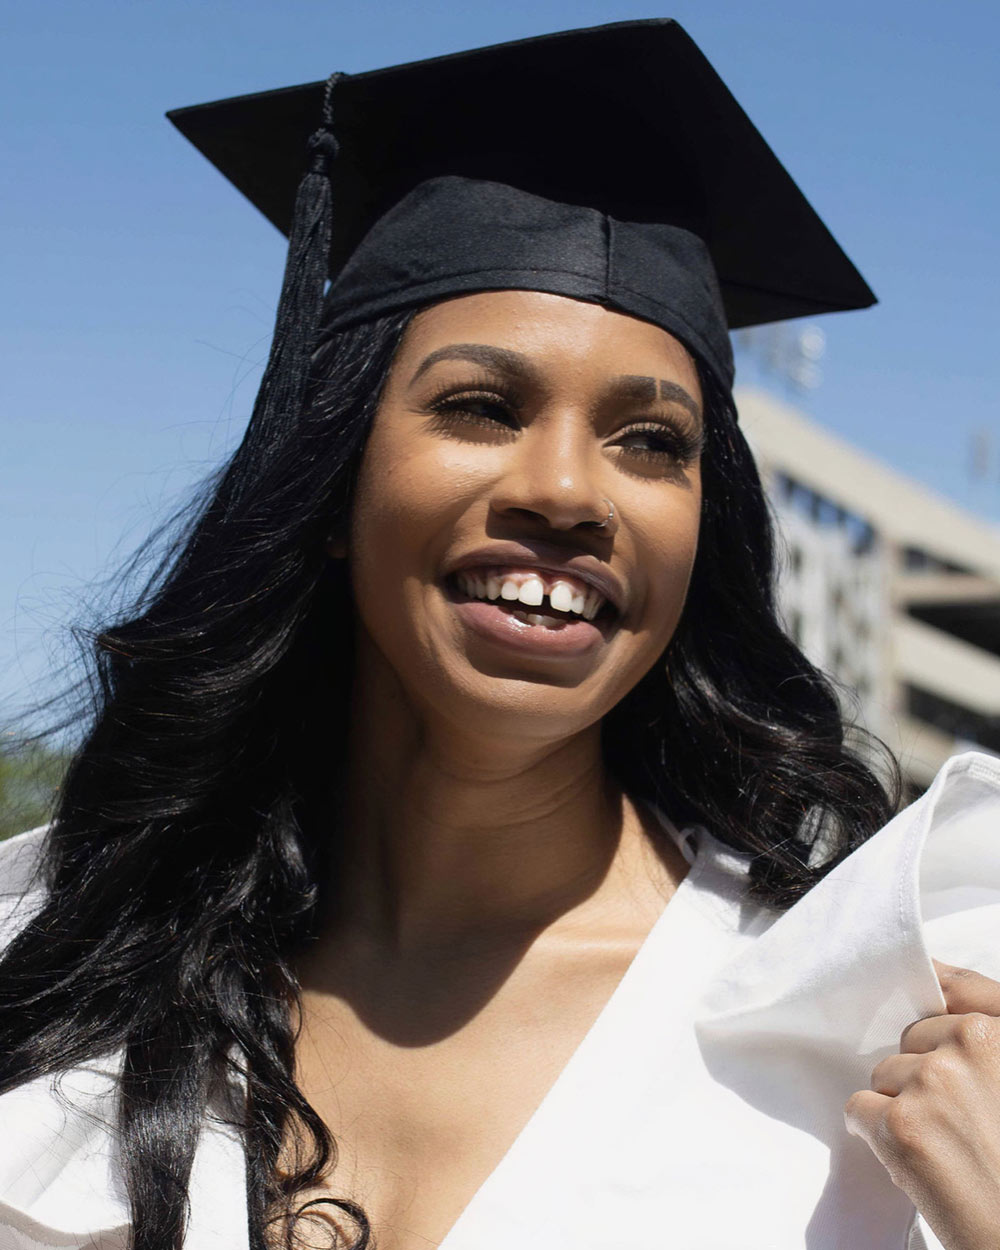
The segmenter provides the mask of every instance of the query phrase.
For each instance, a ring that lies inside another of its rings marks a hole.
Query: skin
[[[696,370],[686,350],[664,330],[595,305],[535,292],[498,292],[451,299],[418,315],[397,352],[363,459],[349,534],[331,546],[331,557],[348,559],[356,603],[356,688],[340,893],[320,939],[302,962],[303,1028],[298,1050],[299,1082],[338,1140],[341,1158],[328,1190],[361,1200],[384,1248],[407,1250],[437,1245],[510,1145],[593,1023],[687,869],[677,849],[605,773],[600,745],[600,720],[660,657],[680,617],[696,552],[701,500],[698,450],[702,399]],[[554,543],[563,554],[587,554],[614,572],[624,591],[623,613],[599,647],[570,659],[518,654],[468,632],[445,593],[443,575],[461,555],[493,541]],[[517,353],[517,373],[465,359],[442,359],[458,343]],[[598,531],[607,498],[616,504],[615,524]],[[442,395],[468,413],[442,420]],[[670,451],[651,452],[650,424]]]
[[[665,331],[609,310],[548,294],[502,291],[437,304],[416,318],[397,353],[365,454],[349,533],[331,544],[331,558],[349,560],[356,605],[357,677],[337,904],[301,967],[303,1014],[298,1054],[299,1084],[339,1142],[338,1166],[324,1191],[361,1201],[384,1250],[425,1250],[440,1243],[536,1109],[609,998],[686,871],[679,853],[604,771],[599,721],[659,658],[680,619],[697,545],[701,492],[697,439],[702,393],[686,350]],[[940,965],[949,1014],[916,1023],[845,1109],[847,1128],[862,1137],[950,1250],[1000,1250],[1000,983]],[[540,541],[592,556],[614,571],[624,589],[624,612],[603,646],[571,660],[512,654],[467,632],[442,586],[444,574],[464,552],[504,540]],[[676,428],[689,452],[639,457],[635,428],[653,421]],[[441,356],[469,343],[518,355],[519,371]],[[442,420],[440,401],[461,396],[465,417]],[[615,501],[616,524],[597,531],[607,500]]]
[[[657,379],[682,387],[698,413],[702,398],[695,368],[685,349],[665,331],[615,312],[556,295],[515,291],[462,297],[436,306],[416,319],[397,355],[364,457],[351,527],[349,554],[357,613],[356,755],[349,774],[373,779],[353,785],[349,829],[359,858],[385,857],[377,870],[359,863],[347,894],[373,923],[392,924],[394,940],[448,929],[464,934],[548,918],[569,882],[606,866],[609,816],[622,800],[605,775],[599,744],[600,720],[660,657],[680,618],[696,551],[701,501],[698,456],[682,468],[671,454],[652,462],[635,453],[648,436],[630,433],[638,423],[699,429],[701,421],[679,403],[624,401],[607,393],[621,377]],[[607,646],[577,661],[524,658],[484,644],[461,629],[442,589],[442,575],[464,552],[509,539],[555,542],[564,553],[585,552],[613,569],[625,589],[626,607]],[[412,380],[427,356],[469,342],[518,353],[537,373],[523,386],[520,412],[508,413],[486,393],[506,382],[465,360],[441,360]],[[478,423],[450,420],[443,428],[432,405],[456,394],[470,397]],[[616,500],[616,527],[606,534],[590,524],[606,515],[605,498]],[[494,815],[506,834],[483,836]]]
[[[847,1130],[866,1141],[895,1184],[909,1196],[947,1250],[1000,1250],[1000,983],[974,971],[934,961],[949,1013],[913,1022],[902,1033],[899,1053],[880,1062],[872,1072],[871,1089],[856,1092],[844,1107]]]

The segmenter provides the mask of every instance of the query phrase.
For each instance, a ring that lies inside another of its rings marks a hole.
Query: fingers
[[[954,1017],[947,1015],[929,1017],[913,1022],[904,1029],[900,1038],[900,1052],[910,1054],[924,1054],[933,1051],[948,1038]]]
[[[1000,983],[975,971],[943,963],[937,960],[933,961],[949,1013],[960,1014],[979,1012],[989,1015],[1000,1016]]]
[[[944,1245],[981,1250],[999,1244],[995,1236],[1000,1216],[1000,984],[976,972],[934,961],[948,1012],[913,1022],[902,1033],[899,1053],[886,1057],[871,1071],[871,1088],[855,1092],[843,1108],[847,1132],[863,1140],[886,1170],[889,1177],[931,1221]]]
[[[872,1071],[870,1086],[871,1091],[888,1097],[894,1097],[900,1094],[906,1085],[918,1078],[922,1061],[920,1053],[892,1055],[879,1063]]]
[[[949,1014],[929,1017],[912,1023],[903,1031],[899,1047],[903,1053],[928,1053],[949,1040],[963,1040],[966,1034],[975,1034],[980,1025],[975,1017],[1000,1017],[1000,983],[973,970],[944,963],[934,958],[933,962]],[[959,1019],[966,1019],[968,1023],[956,1027],[955,1022]]]
[[[844,1120],[848,1133],[863,1139],[880,1158],[881,1147],[886,1114],[893,1101],[891,1097],[869,1090],[861,1090],[851,1095],[844,1108]]]
[[[997,1017],[976,1011],[960,1015],[945,1015],[928,1017],[910,1024],[903,1032],[900,1039],[900,1052],[906,1054],[926,1054],[950,1043],[962,1049],[978,1048],[987,1043],[994,1043],[1000,1028]]]

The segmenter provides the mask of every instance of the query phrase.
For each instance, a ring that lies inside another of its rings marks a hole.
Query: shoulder
[[[42,826],[0,842],[0,954],[44,902],[46,891],[41,875],[42,854],[49,826]]]
[[[690,877],[697,878],[699,899],[708,896],[717,909],[739,917],[739,928],[757,936],[774,927],[761,951],[797,961],[815,956],[831,963],[863,957],[866,950],[909,942],[922,969],[931,977],[930,955],[1000,979],[1000,955],[995,938],[1000,929],[1000,758],[980,752],[970,752],[947,759],[927,791],[828,871],[790,909],[773,911],[750,902],[746,888],[750,857],[731,850],[702,828],[685,831],[698,847]],[[825,940],[817,946],[813,935],[822,931]],[[936,995],[936,980],[928,981]]]

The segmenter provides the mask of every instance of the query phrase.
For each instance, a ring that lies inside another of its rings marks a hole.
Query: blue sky
[[[802,405],[828,426],[971,509],[1000,522],[1000,422],[997,410],[1000,175],[998,171],[1000,6],[993,2],[779,3],[775,0],[680,1],[660,8],[609,0],[518,0],[464,6],[418,0],[219,2],[212,0],[51,0],[33,5],[6,0],[0,7],[3,194],[0,198],[3,368],[0,383],[0,705],[12,706],[53,689],[47,670],[63,653],[65,625],[101,601],[101,584],[154,523],[237,439],[248,415],[266,346],[283,257],[283,240],[162,118],[170,107],[370,68],[549,31],[640,17],[674,16],[695,38],[880,296],[875,310],[820,318],[827,341],[822,384]],[[983,481],[969,479],[970,440],[977,429],[993,437]]]

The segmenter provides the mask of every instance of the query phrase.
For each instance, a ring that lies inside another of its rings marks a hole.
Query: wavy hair
[[[228,1113],[242,1137],[247,1161],[250,1246],[262,1250],[279,1238],[291,1247],[302,1194],[328,1174],[337,1154],[330,1133],[295,1084],[298,998],[292,958],[312,933],[331,849],[313,835],[339,794],[340,778],[324,774],[325,761],[346,756],[352,661],[352,602],[344,564],[326,558],[326,536],[347,523],[355,477],[385,377],[412,313],[400,313],[328,336],[316,354],[306,413],[296,429],[263,438],[250,434],[208,489],[132,611],[92,639],[96,704],[88,733],[71,764],[41,857],[47,901],[0,959],[0,1091],[106,1054],[122,1055],[116,1132],[132,1217],[131,1250],[181,1250],[189,1179],[200,1126],[221,1089],[239,1092]],[[896,799],[849,743],[836,693],[785,634],[775,610],[775,547],[767,504],[729,396],[703,374],[707,432],[703,461],[704,503],[698,554],[680,626],[661,660],[603,721],[606,762],[630,794],[659,804],[680,822],[702,822],[729,845],[752,856],[751,893],[770,908],[785,908],[889,818]],[[350,1226],[337,1245],[369,1246],[365,1213],[348,1201],[331,1200]]]

